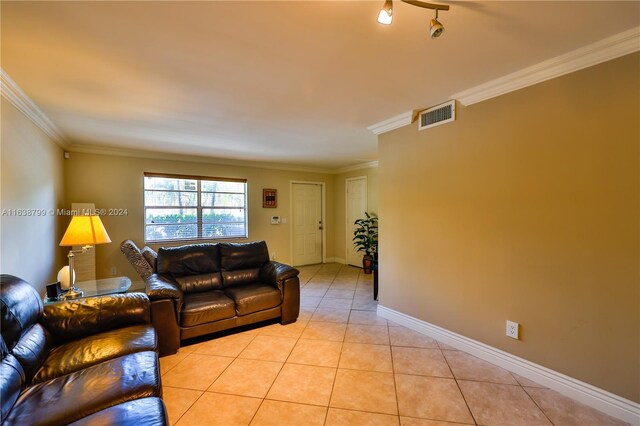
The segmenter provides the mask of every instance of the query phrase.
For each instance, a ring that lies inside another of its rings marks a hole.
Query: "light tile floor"
[[[418,333],[390,322],[376,315],[377,303],[372,300],[372,276],[363,274],[360,269],[337,264],[300,267],[301,310],[298,322],[285,326],[273,323],[183,346],[176,355],[160,358],[164,396],[171,424],[180,425],[410,425],[451,426],[457,424],[507,425],[615,425],[624,423],[505,370]]]

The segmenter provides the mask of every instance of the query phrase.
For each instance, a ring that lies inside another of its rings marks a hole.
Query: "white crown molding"
[[[466,106],[486,100],[542,82],[635,52],[640,50],[640,27],[636,27],[583,47],[504,76],[457,93],[451,96]]]
[[[374,124],[366,128],[374,133],[374,134],[379,135],[398,128],[403,127],[407,125],[412,123],[413,115],[413,110],[398,115]]]
[[[360,163],[362,164],[357,164],[352,166],[348,166],[336,169],[331,173],[335,174],[339,174],[359,170],[370,168],[374,168],[378,167],[379,163],[378,161],[369,161],[371,162]]]
[[[181,161],[222,165],[242,167],[261,168],[266,169],[325,174],[331,174],[335,173],[333,169],[308,167],[280,164],[257,162],[246,160],[237,160],[193,155],[139,150],[80,144],[73,144],[69,150],[75,152],[91,154],[108,155],[140,158],[162,160]]]
[[[324,174],[338,174],[347,168],[334,169],[309,167],[283,164],[271,163],[257,162],[246,160],[238,160],[201,156],[139,150],[124,148],[118,148],[94,145],[78,144],[72,144],[68,150],[73,153],[74,152],[90,154],[107,155],[162,160],[181,161],[212,164],[241,167],[246,167],[288,171]],[[355,170],[363,168],[377,167],[377,161],[347,167]]]
[[[467,106],[511,92],[607,61],[635,52],[640,50],[640,27],[635,27],[628,30],[567,53],[487,82],[452,95],[450,98],[457,100],[462,104]],[[367,129],[378,135],[412,123],[413,112],[407,112],[369,126]]]
[[[4,70],[0,68],[0,87],[1,93],[5,98],[28,118],[46,134],[57,144],[63,148],[68,148],[69,144],[62,132],[55,126],[47,116],[13,80]]]
[[[490,346],[424,321],[378,304],[377,314],[382,317],[449,345],[536,382],[580,402],[634,425],[640,424],[640,404],[629,400],[589,384]]]

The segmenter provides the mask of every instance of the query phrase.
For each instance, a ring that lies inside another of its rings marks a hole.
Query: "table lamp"
[[[85,252],[97,244],[111,243],[111,241],[98,215],[87,215],[85,216],[73,216],[69,225],[59,245],[62,246],[83,246],[78,250],[70,250],[68,254],[69,265],[62,268],[57,276],[64,290],[68,282],[68,291],[60,296],[62,300],[82,297],[84,293],[79,289],[75,287],[74,257],[75,253],[80,253]]]

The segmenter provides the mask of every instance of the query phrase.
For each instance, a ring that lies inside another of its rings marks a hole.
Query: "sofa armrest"
[[[172,279],[158,274],[153,274],[145,280],[147,294],[151,300],[151,321],[158,335],[159,355],[164,356],[176,353],[180,345],[179,313],[181,310],[183,302],[183,292],[179,285]]]
[[[272,272],[277,286],[280,290],[282,295],[282,307],[281,324],[287,324],[292,323],[296,321],[299,314],[300,297],[299,270],[288,265],[273,261],[270,261]]]
[[[177,283],[171,279],[157,274],[152,274],[145,280],[146,284],[146,292],[148,296],[152,301],[162,299],[175,299],[181,301],[183,296],[183,292]]]
[[[276,274],[276,281],[281,282],[285,281],[291,278],[297,277],[299,274],[299,270],[291,266],[277,262],[273,261],[271,263],[274,265]]]
[[[126,293],[92,297],[44,305],[42,323],[58,342],[74,340],[90,335],[130,325],[145,323],[150,323],[150,300],[144,293]]]
[[[289,279],[299,276],[299,270],[288,265],[274,261],[270,261],[263,266],[260,272],[260,276],[261,280],[277,286],[282,292],[282,283]]]

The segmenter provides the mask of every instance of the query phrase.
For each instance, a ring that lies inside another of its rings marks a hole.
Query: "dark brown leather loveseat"
[[[19,278],[9,275],[0,275],[1,330],[0,397],[2,425],[168,425],[165,407],[162,400],[156,334],[150,323],[150,306],[147,295],[136,293],[88,298],[45,305],[33,287]]]
[[[259,241],[248,243],[229,243],[199,244],[176,247],[160,248],[157,255],[156,272],[146,279],[146,291],[151,300],[152,321],[158,333],[160,356],[176,353],[182,340],[226,329],[276,318],[283,324],[295,322],[299,313],[300,293],[298,269],[270,260],[266,242]]]

